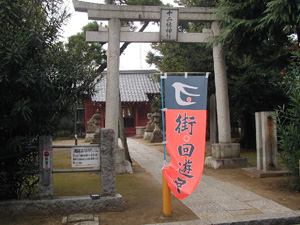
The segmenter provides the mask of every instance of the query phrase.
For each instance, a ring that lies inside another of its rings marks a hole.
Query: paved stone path
[[[164,225],[170,224],[174,225],[185,224],[195,224],[199,225],[216,224],[284,224],[282,225],[300,223],[300,211],[294,211],[271,200],[262,197],[254,193],[231,184],[227,182],[220,181],[208,176],[203,175],[197,188],[192,195],[181,201],[194,212],[200,219],[196,221],[190,221],[170,223],[164,223]],[[132,139],[128,139],[128,143],[131,157],[142,167],[147,171],[151,173],[158,182],[162,183],[162,178],[161,169],[163,165],[163,154],[155,149],[140,143]],[[166,161],[170,161],[169,157]]]

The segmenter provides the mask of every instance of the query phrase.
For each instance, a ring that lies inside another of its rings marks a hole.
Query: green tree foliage
[[[0,158],[0,199],[18,198],[25,194],[31,194],[33,186],[37,183],[37,151],[32,150],[28,147],[36,144],[39,136],[53,133],[61,117],[69,111],[76,102],[93,92],[93,83],[96,74],[94,68],[79,58],[77,54],[71,51],[66,51],[63,45],[57,42],[59,32],[63,23],[68,17],[66,11],[62,9],[60,0],[37,0],[33,1],[15,0],[1,0],[0,5],[0,90],[1,106],[0,129],[1,133]]]
[[[178,43],[163,43],[159,44],[152,44],[152,48],[160,54],[158,55],[150,51],[147,55],[147,63],[151,65],[153,64],[157,67],[162,71],[182,72],[187,71],[191,72],[204,71],[212,71],[213,67],[212,54],[212,50],[207,48],[202,44]]]
[[[218,1],[216,0],[175,0],[174,2],[180,5],[186,6],[189,7],[215,7]]]
[[[297,34],[298,46],[300,46],[300,2],[297,0],[281,1],[283,0],[271,0],[266,3],[266,9],[264,12],[262,20],[261,19],[259,28],[266,26],[268,26],[269,30],[273,30],[271,31],[275,33],[278,26],[282,27],[282,28],[286,34]]]
[[[82,32],[80,32],[68,38],[68,42],[66,45],[67,50],[72,53],[77,55],[77,57],[94,67],[98,72],[102,72],[103,71],[99,71],[101,65],[105,63],[106,63],[106,51],[102,48],[103,44],[99,43],[87,43],[85,39],[86,35],[86,31],[98,31],[98,27],[99,27],[98,23],[96,21],[88,23],[86,26],[82,27]]]
[[[289,56],[289,48],[291,45],[291,40],[285,31],[283,25],[279,23],[271,26],[266,23],[263,26],[262,23],[268,10],[268,1],[249,0],[245,1],[223,0],[218,2],[219,11],[219,15],[222,20],[222,31],[219,40],[224,43],[226,51],[226,60],[228,65],[229,87],[231,110],[234,120],[239,120],[242,125],[243,135],[241,141],[242,148],[255,148],[255,133],[254,112],[259,111],[267,111],[274,110],[278,104],[282,104],[286,100],[284,92],[278,85],[282,79],[280,73],[287,64]]]
[[[290,64],[285,73],[283,85],[287,94],[289,98],[288,104],[282,107],[280,107],[276,114],[277,122],[278,137],[279,139],[278,143],[280,152],[280,156],[282,163],[291,173],[291,187],[295,190],[299,190],[299,170],[300,148],[300,85],[300,51],[298,50],[293,53],[292,60]]]

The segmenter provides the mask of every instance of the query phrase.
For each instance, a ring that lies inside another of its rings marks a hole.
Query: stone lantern
[[[95,136],[95,134],[100,134],[101,120],[101,115],[99,109],[97,109],[95,113],[89,121],[87,122],[88,126],[88,130],[86,132],[85,142],[94,142]],[[96,140],[96,143],[99,143],[97,142],[101,140]]]
[[[157,112],[156,112],[152,115],[154,124],[154,130],[151,137],[150,142],[153,143],[158,143],[163,141],[163,136],[162,132],[159,127],[159,125],[161,114]]]
[[[148,113],[147,116],[147,117],[149,121],[147,123],[143,138],[143,139],[148,140],[150,140],[152,136],[152,134],[154,130],[154,124],[153,117],[152,113]]]
[[[95,127],[95,133],[93,138],[91,142],[91,144],[100,144],[100,134],[101,124],[101,120],[102,116],[101,115],[99,109],[97,109],[95,114],[93,116]]]

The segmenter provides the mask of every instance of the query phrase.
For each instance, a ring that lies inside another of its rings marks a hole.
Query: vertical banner
[[[179,199],[183,199],[190,195],[196,188],[201,178],[204,166],[205,154],[206,127],[207,115],[206,107],[207,99],[207,88],[208,78],[204,76],[189,76],[187,79],[182,76],[168,76],[165,82],[165,106],[167,110],[165,111],[166,119],[166,146],[171,159],[171,161],[167,167],[163,168],[163,174],[172,193]]]

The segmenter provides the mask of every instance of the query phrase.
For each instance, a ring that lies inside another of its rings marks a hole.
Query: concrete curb
[[[92,200],[90,196],[63,197],[55,198],[51,199],[33,200],[22,200],[0,201],[0,216],[10,216],[33,215],[49,215],[60,214],[65,215],[77,213],[85,213],[102,212],[123,211],[124,207],[124,203],[121,194],[117,194],[113,197],[101,197],[100,199]]]

